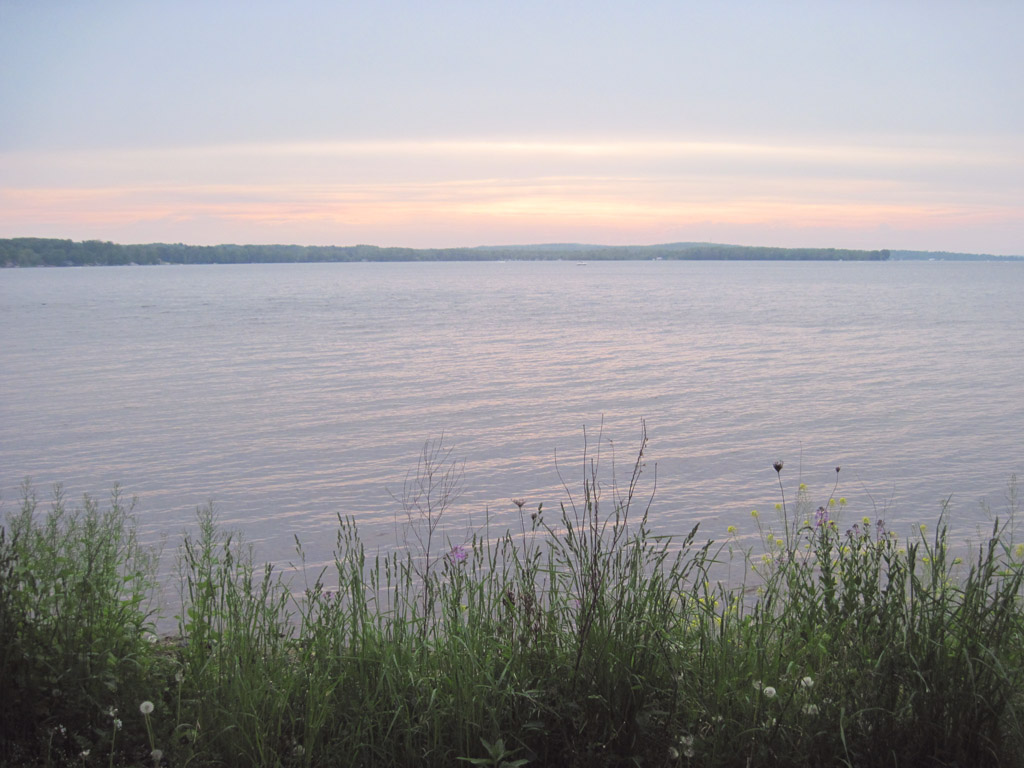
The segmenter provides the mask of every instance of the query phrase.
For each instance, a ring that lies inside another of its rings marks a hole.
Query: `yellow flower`
[[[754,508],[750,513],[753,518],[757,519],[759,515],[758,511]]]
[[[776,503],[775,505],[775,509],[778,511],[779,511],[783,508],[782,507],[781,503]]]
[[[730,534],[735,534],[737,530],[735,525],[729,525],[726,531]]]
[[[862,521],[864,525],[869,525],[870,523],[870,518],[866,516],[862,518]]]

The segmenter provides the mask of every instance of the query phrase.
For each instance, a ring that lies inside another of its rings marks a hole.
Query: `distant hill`
[[[834,249],[755,247],[706,243],[677,243],[641,246],[609,246],[578,244],[553,244],[436,249],[417,249],[366,245],[344,246],[246,245],[195,246],[180,244],[156,244],[122,245],[101,241],[84,241],[38,238],[0,239],[0,265],[6,267],[153,264],[208,264],[378,261],[382,262],[439,261],[557,260],[564,259],[593,261],[606,260],[800,260],[833,261],[844,260],[877,261],[890,259],[888,250],[871,251]]]
[[[1020,261],[1023,257],[931,251],[890,250],[867,251],[863,250],[743,246],[702,242],[685,242],[638,246],[612,246],[566,243],[434,249],[420,249],[366,245],[342,246],[248,245],[195,246],[182,244],[151,244],[123,245],[102,241],[78,241],[44,238],[0,238],[0,267],[154,264],[215,264],[248,263],[458,261],[553,260],[599,261],[606,260],[792,260],[812,261],[953,260]]]

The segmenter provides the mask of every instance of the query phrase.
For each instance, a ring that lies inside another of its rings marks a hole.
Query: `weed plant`
[[[353,520],[339,517],[334,564],[298,590],[270,566],[258,566],[239,535],[222,530],[208,506],[179,549],[181,604],[177,636],[153,642],[154,617],[145,600],[153,586],[153,557],[138,546],[130,507],[115,493],[106,511],[87,498],[83,510],[69,511],[59,490],[45,516],[27,485],[21,507],[0,530],[1,756],[6,765],[301,766],[815,766],[1024,765],[1022,554],[1001,522],[964,560],[951,556],[944,524],[902,543],[878,520],[842,521],[846,504],[833,495],[816,509],[803,485],[771,525],[761,525],[762,548],[741,553],[734,542],[699,542],[696,528],[680,541],[653,535],[636,496],[644,464],[644,443],[627,486],[603,488],[597,458],[587,460],[583,486],[553,516],[516,498],[521,527],[492,537],[487,527],[462,541],[445,540],[440,522],[458,488],[460,470],[438,443],[429,443],[403,495],[416,546],[368,559]],[[745,560],[742,583],[716,583],[711,575],[731,557]]]

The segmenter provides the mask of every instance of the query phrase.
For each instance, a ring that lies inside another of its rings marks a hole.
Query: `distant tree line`
[[[180,244],[153,244],[123,245],[96,240],[80,242],[69,240],[41,238],[0,239],[0,265],[5,267],[123,265],[336,262],[486,261],[507,260],[737,260],[844,260],[881,261],[891,258],[888,250],[869,251],[836,249],[750,247],[707,243],[681,243],[646,246],[603,246],[573,245],[503,246],[466,248],[420,249],[366,245],[344,246],[236,245],[199,246]]]

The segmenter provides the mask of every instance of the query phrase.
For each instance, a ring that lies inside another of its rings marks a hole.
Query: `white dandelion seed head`
[[[812,688],[814,684],[814,680],[809,676],[805,676],[801,681],[801,686],[806,689]]]
[[[775,688],[771,686],[768,686],[763,689],[763,693],[766,698],[770,699],[775,697],[777,692]]]
[[[146,700],[141,703],[139,707],[140,712],[144,715],[150,715],[154,710],[154,704],[150,701]]]

